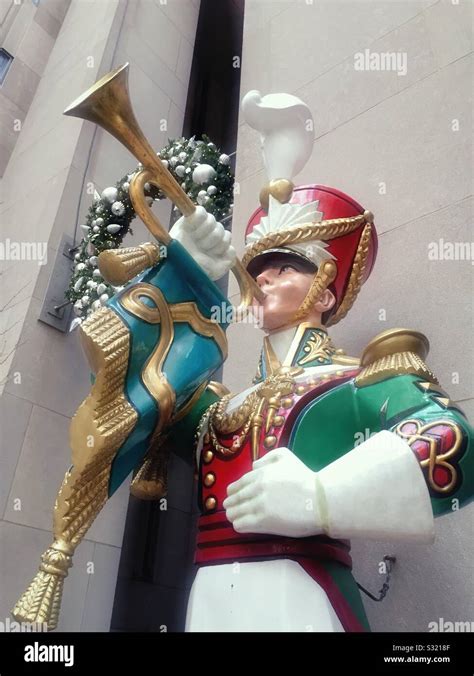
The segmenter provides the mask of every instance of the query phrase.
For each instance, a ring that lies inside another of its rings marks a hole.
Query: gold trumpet
[[[147,182],[159,187],[178,208],[185,217],[191,215],[196,209],[195,205],[161,161],[145,137],[136,119],[130,100],[128,85],[129,64],[127,63],[103,77],[65,109],[64,114],[92,121],[102,127],[120,141],[135,157],[142,164],[143,169],[135,173],[130,184],[130,197],[135,210],[152,234],[160,243],[167,245],[171,240],[170,235],[150,209],[144,197],[144,187]],[[232,269],[239,285],[241,296],[241,305],[239,309],[243,310],[251,305],[253,298],[262,301],[264,294],[238,258]],[[119,251],[103,252],[99,260],[101,269],[107,278],[121,267]],[[136,269],[131,262],[129,249],[127,255],[127,266],[133,275]],[[139,258],[150,264],[153,258],[144,257],[143,250],[138,252]],[[109,259],[118,253],[117,266]],[[109,280],[113,283],[117,283],[118,277]],[[121,276],[121,283],[129,280]]]

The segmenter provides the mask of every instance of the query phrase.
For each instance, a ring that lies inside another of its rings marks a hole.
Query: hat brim
[[[311,259],[300,253],[291,249],[283,247],[274,248],[268,249],[256,255],[247,265],[247,271],[253,276],[258,273],[259,269],[265,264],[265,260],[276,254],[281,254],[303,261],[315,271],[317,270],[317,266]]]

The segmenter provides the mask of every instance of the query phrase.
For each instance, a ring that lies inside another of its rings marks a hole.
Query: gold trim
[[[210,381],[208,385],[207,384],[207,389],[208,389],[219,397],[221,398],[231,393],[230,392],[230,391],[226,386],[219,382],[215,381]]]
[[[56,500],[53,519],[54,542],[43,555],[39,572],[13,609],[11,614],[19,621],[46,623],[50,631],[57,626],[64,580],[71,566],[74,551],[107,501],[111,468],[116,453],[133,429],[138,419],[138,414],[125,397],[124,388],[130,349],[130,334],[128,328],[112,310],[103,306],[82,324],[80,331],[81,339],[91,367],[96,373],[96,379],[90,393],[82,403],[71,421],[70,436],[73,466],[66,474]]]
[[[299,366],[303,366],[308,363],[315,360],[322,361],[329,359],[331,360],[335,350],[331,340],[325,331],[324,333],[324,337],[320,335],[317,331],[312,331],[303,349],[306,355],[298,360],[297,365]]]
[[[300,346],[301,341],[307,329],[319,329],[325,331],[324,327],[321,325],[316,325],[310,322],[306,321],[299,324],[293,338],[288,352],[283,363],[284,366],[291,366],[292,361],[295,357]]]
[[[141,291],[141,295],[151,298],[156,305],[155,309],[159,312],[161,330],[158,344],[144,365],[141,375],[144,384],[159,406],[159,421],[154,431],[151,443],[155,440],[161,431],[171,419],[176,404],[176,393],[169,383],[162,369],[174,338],[174,327],[169,307],[163,295],[159,289],[150,285],[142,284],[138,287],[149,287]],[[144,308],[151,309],[143,304]]]
[[[429,342],[426,336],[420,332],[403,328],[393,328],[378,334],[368,343],[361,357],[361,366],[367,366],[383,357],[397,353],[406,352],[412,352],[416,354],[424,361],[429,353]]]
[[[170,449],[167,445],[168,437],[161,435],[157,437],[155,432],[153,438],[155,441],[151,445],[137,473],[133,479],[130,488],[130,493],[135,497],[145,500],[157,500],[163,497],[167,492],[167,486],[168,462],[170,453]],[[185,417],[195,404],[207,387],[205,380],[194,393],[186,404],[175,414],[170,422],[170,426]]]
[[[225,456],[233,455],[240,450],[251,428],[252,428],[252,449],[255,460],[258,453],[258,440],[260,432],[265,422],[264,430],[268,431],[272,423],[273,418],[280,405],[284,405],[284,398],[295,391],[295,376],[303,373],[303,368],[287,367],[281,367],[278,372],[268,378],[254,389],[237,408],[230,412],[226,410],[232,395],[227,395],[210,407],[203,416],[200,424],[207,419],[211,443],[214,451]],[[240,429],[239,435],[229,449],[218,442],[217,433],[224,434],[230,434]],[[264,421],[263,414],[263,409],[266,404],[267,408]]]
[[[178,304],[172,305],[170,307],[171,315],[176,322],[185,322],[189,323],[195,332],[206,337],[213,338],[217,344],[225,360],[228,354],[228,345],[225,333],[221,327],[214,321],[203,316],[194,302],[186,302]]]
[[[227,358],[228,346],[226,335],[222,328],[214,321],[203,316],[194,302],[185,302],[172,305],[168,305],[163,297],[168,312],[173,320],[177,322],[187,322],[195,332],[206,337],[214,338],[225,360]],[[119,302],[127,311],[149,323],[154,324],[161,323],[161,313],[159,307],[149,307],[140,301],[140,296],[145,296],[156,302],[154,294],[158,289],[150,284],[144,283],[139,283],[130,288],[119,298]]]
[[[320,299],[324,292],[337,276],[337,266],[334,260],[325,260],[321,265],[314,276],[309,290],[305,298],[293,317],[293,321],[300,321],[306,317]]]
[[[369,212],[353,217],[329,220],[325,220],[318,222],[311,222],[276,232],[271,233],[248,246],[242,259],[242,263],[246,268],[249,263],[254,257],[270,248],[280,247],[294,243],[300,243],[316,239],[325,241],[348,234],[352,232],[364,223],[367,223],[372,216]]]
[[[462,432],[459,426],[451,420],[436,419],[424,425],[417,419],[409,419],[401,422],[395,429],[396,434],[405,439],[410,446],[417,441],[422,440],[428,443],[429,447],[429,457],[422,460],[417,460],[422,468],[428,467],[428,482],[431,488],[438,493],[449,493],[457,482],[457,472],[456,467],[445,461],[458,453],[460,449],[462,440]],[[447,452],[437,455],[436,450],[439,443],[439,437],[426,434],[430,428],[437,427],[442,424],[453,430],[455,437],[453,445]],[[438,465],[447,469],[451,478],[449,482],[446,486],[441,487],[434,481],[434,471]],[[416,426],[416,433],[405,433],[400,429],[405,425],[410,423]]]
[[[438,382],[433,373],[429,370],[421,358],[413,352],[400,352],[395,354],[385,356],[366,367],[356,376],[355,381],[356,386],[361,387],[373,384],[390,377],[405,374],[413,374],[431,380],[431,382]]]
[[[259,199],[262,208],[268,211],[269,205],[269,196],[271,195],[282,204],[287,203],[290,199],[292,195],[294,187],[293,182],[288,179],[281,178],[279,179],[273,179],[260,190]]]
[[[167,445],[167,436],[162,435],[157,440],[153,447],[149,449],[145,458],[137,473],[133,479],[130,486],[130,493],[135,497],[144,500],[158,500],[165,496],[167,492],[168,463],[170,455],[170,449]]]
[[[270,340],[268,336],[265,336],[263,343],[264,353],[264,357],[266,369],[266,375],[269,376],[273,375],[281,366],[281,364],[274,350]]]
[[[345,317],[351,308],[357,297],[362,285],[362,280],[365,270],[370,244],[372,226],[369,221],[364,228],[358,246],[354,260],[348,284],[340,304],[334,315],[328,321],[327,326],[331,326],[335,324]]]
[[[345,365],[358,367],[360,364],[360,359],[358,358],[346,355],[344,349],[338,348],[340,349],[336,349],[335,353],[332,358],[333,364],[338,365]]]

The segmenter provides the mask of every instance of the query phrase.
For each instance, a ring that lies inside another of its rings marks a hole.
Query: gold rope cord
[[[332,260],[326,260],[319,268],[315,275],[309,290],[305,298],[293,317],[292,322],[299,322],[303,321],[327,288],[335,279],[337,272],[337,264]]]
[[[365,222],[373,217],[368,211],[363,214],[353,217],[314,222],[308,223],[277,232],[273,232],[262,238],[249,246],[246,250],[242,259],[242,264],[246,267],[254,257],[270,248],[282,247],[294,243],[299,243],[316,239],[323,240],[328,240],[348,234],[352,232]]]
[[[348,284],[341,303],[333,316],[327,321],[327,326],[331,326],[335,324],[345,317],[351,308],[356,299],[362,285],[362,279],[365,271],[370,242],[372,227],[371,222],[365,224],[356,253],[353,264]]]

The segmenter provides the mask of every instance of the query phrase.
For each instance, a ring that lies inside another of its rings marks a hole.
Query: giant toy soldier
[[[350,197],[335,189],[319,185],[294,186],[290,179],[302,169],[312,150],[311,112],[299,99],[282,93],[263,97],[252,91],[243,100],[244,118],[260,132],[269,184],[260,193],[261,205],[248,220],[243,266],[259,286],[254,306],[261,313],[264,336],[253,385],[233,397],[209,379],[226,355],[225,320],[213,324],[209,317],[223,299],[213,282],[236,264],[229,233],[200,207],[181,218],[171,229],[167,261],[160,261],[151,243],[107,258],[101,270],[117,278],[116,269],[137,271],[135,260],[148,269],[84,323],[81,329],[85,347],[98,375],[90,396],[84,401],[71,425],[74,467],[66,475],[55,509],[55,540],[45,555],[37,577],[14,609],[17,619],[46,618],[50,627],[56,626],[61,587],[75,548],[104,502],[135,467],[132,491],[142,497],[159,497],[162,491],[166,450],[187,448],[196,459],[200,508],[196,554],[198,569],[188,602],[187,631],[362,631],[369,627],[351,568],[350,538],[432,542],[435,516],[471,499],[473,491],[473,433],[465,418],[425,364],[429,341],[419,332],[402,328],[385,331],[369,342],[358,360],[335,348],[326,330],[347,315],[376,258],[377,240],[373,215]],[[100,89],[118,87],[117,105],[123,105],[122,68],[101,81],[73,112],[98,122]],[[140,154],[145,168],[132,182],[131,195],[137,201],[144,182],[163,172],[147,149]],[[127,134],[138,134],[127,109],[128,124],[117,123],[126,145],[138,155]],[[99,122],[110,131],[110,115],[106,107]],[[140,214],[155,235],[157,228],[142,208]],[[171,187],[169,197],[180,200],[178,186]],[[94,438],[94,451],[87,450],[86,438]]]

